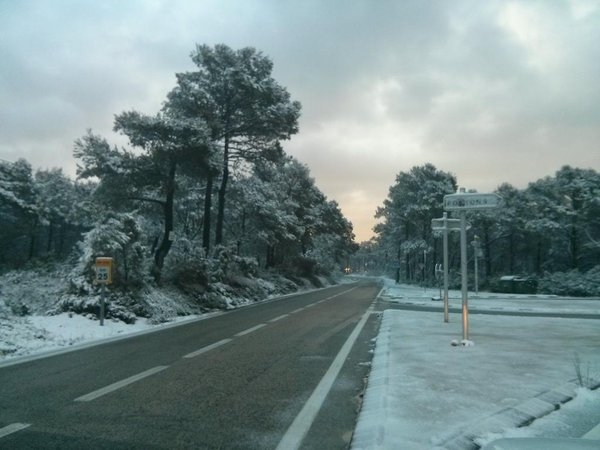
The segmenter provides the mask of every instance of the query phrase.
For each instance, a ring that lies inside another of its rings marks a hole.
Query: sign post
[[[448,287],[448,231],[460,231],[460,219],[449,219],[445,211],[442,218],[432,220],[432,230],[437,231],[443,231],[443,273],[444,295],[443,299],[444,305],[444,322],[449,323],[449,310]]]
[[[480,244],[479,238],[476,234],[471,244],[474,248],[474,265],[475,287],[475,294],[478,295],[478,287],[479,283],[478,278],[478,260],[480,253],[480,248],[479,244]]]
[[[489,209],[499,207],[502,197],[494,193],[466,193],[463,187],[459,193],[444,196],[444,209],[447,211],[458,211],[460,215],[461,257],[461,283],[463,340],[468,340],[469,336],[468,301],[468,297],[467,256],[467,235],[466,231],[467,227],[466,214],[466,210]]]
[[[96,282],[97,283],[102,285],[101,290],[100,317],[100,326],[104,326],[105,309],[105,305],[106,285],[112,283],[112,265],[113,259],[110,257],[97,257],[95,262]]]

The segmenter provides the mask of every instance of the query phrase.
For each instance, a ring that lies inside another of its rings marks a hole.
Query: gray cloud
[[[600,6],[594,2],[571,0],[561,2],[449,1],[280,1],[276,0],[128,1],[33,0],[14,2],[0,1],[0,58],[0,158],[14,160],[22,155],[38,167],[62,166],[73,174],[72,143],[90,127],[115,142],[119,139],[111,132],[113,115],[131,108],[154,114],[175,82],[174,73],[195,69],[188,56],[197,43],[225,43],[233,47],[255,46],[274,61],[274,75],[303,105],[300,133],[285,145],[287,150],[309,166],[320,188],[332,199],[336,199],[355,226],[360,239],[368,238],[375,208],[382,203],[397,173],[426,162],[456,174],[461,185],[487,191],[506,181],[521,187],[540,177],[551,174],[563,164],[599,169],[600,107]]]

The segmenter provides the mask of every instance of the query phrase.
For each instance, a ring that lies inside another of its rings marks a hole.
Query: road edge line
[[[372,304],[363,315],[342,347],[331,365],[303,407],[290,426],[277,446],[276,450],[294,450],[298,449],[313,423],[334,383],[359,335],[371,314],[374,306]]]

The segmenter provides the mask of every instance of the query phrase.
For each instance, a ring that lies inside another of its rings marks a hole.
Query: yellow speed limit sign
[[[109,257],[97,257],[95,262],[96,282],[102,284],[112,284],[112,270],[113,258]]]

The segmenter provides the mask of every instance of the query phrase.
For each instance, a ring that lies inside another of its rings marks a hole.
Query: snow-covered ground
[[[466,449],[475,442],[480,445],[502,436],[521,436],[579,437],[600,422],[600,392],[578,388],[576,365],[583,379],[600,378],[600,320],[470,314],[469,333],[473,346],[452,346],[450,342],[462,339],[461,314],[450,314],[450,323],[444,323],[441,302],[433,302],[430,298],[439,296],[439,291],[396,285],[387,279],[380,300],[396,303],[422,304],[439,307],[440,313],[388,309],[384,312],[364,401],[353,441],[353,449]],[[468,302],[471,310],[480,309],[511,311],[542,311],[599,314],[600,300],[560,300],[552,297],[496,294],[482,294]],[[460,307],[460,292],[451,291],[450,306]],[[515,427],[529,417],[542,417],[526,427]],[[573,395],[575,399],[568,402],[557,412],[552,412],[555,406]]]
[[[476,443],[483,444],[501,436],[580,436],[600,421],[600,390],[591,391],[578,388],[575,381],[577,365],[583,379],[600,378],[600,320],[481,315],[470,314],[470,339],[475,343],[472,347],[451,346],[451,341],[462,339],[460,314],[451,314],[449,323],[443,323],[442,302],[430,300],[439,295],[439,291],[398,285],[387,279],[380,300],[391,303],[420,304],[439,308],[439,313],[398,310],[385,310],[376,346],[368,386],[353,441],[353,449],[465,449],[464,436],[476,435]],[[7,306],[0,310],[0,346],[17,350],[0,356],[0,364],[10,364],[21,357],[34,356],[43,352],[64,350],[176,324],[179,320],[199,320],[200,316],[188,316],[174,320],[167,324],[155,325],[140,317],[133,326],[108,319],[101,328],[98,321],[67,313],[51,316],[44,315],[43,310],[51,303],[40,298],[37,309],[22,317],[7,315]],[[507,311],[537,311],[600,314],[600,300],[579,299],[563,300],[548,296],[483,294],[470,297],[470,308]],[[14,306],[17,290],[30,297],[34,289],[23,285],[24,280],[18,280],[13,289],[6,285],[2,289],[3,296]],[[573,396],[574,400],[565,403],[559,411],[550,413],[523,428],[515,428],[515,424],[526,415],[541,416],[553,410],[555,402]],[[460,292],[450,291],[450,305],[460,307]],[[47,294],[54,289],[50,284],[42,286]],[[579,365],[574,362],[575,354],[579,359]]]
[[[11,353],[0,354],[0,366],[20,360],[25,357],[34,357],[38,355],[70,350],[75,347],[81,348],[85,346],[151,331],[157,329],[176,325],[184,321],[196,320],[200,317],[210,317],[211,313],[201,316],[193,315],[171,319],[168,323],[154,324],[144,318],[138,318],[135,324],[129,324],[116,320],[105,320],[103,327],[98,320],[91,320],[87,317],[75,314],[62,313],[57,315],[48,316],[40,315],[21,317],[11,317],[10,321],[0,321],[2,328],[0,332],[0,351],[3,346],[11,349]]]

